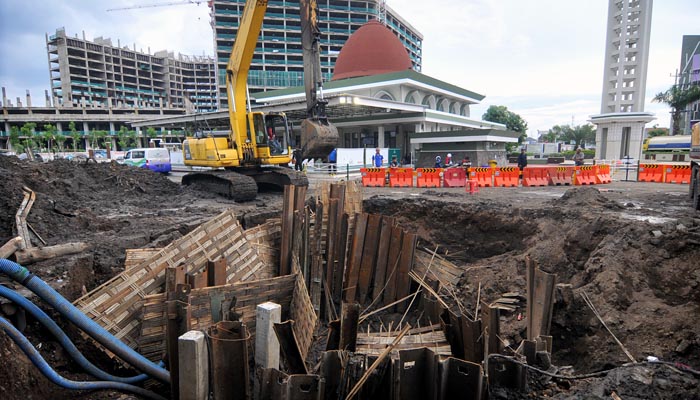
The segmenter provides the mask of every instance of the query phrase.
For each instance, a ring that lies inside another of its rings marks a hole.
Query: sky
[[[501,105],[518,114],[528,123],[528,135],[536,138],[538,130],[547,130],[556,125],[583,125],[593,115],[600,113],[608,0],[432,0],[387,0],[387,4],[423,35],[423,73],[486,96],[480,104],[472,107],[471,116],[478,118],[492,105]],[[113,0],[109,1],[79,0],[0,0],[0,86],[5,87],[9,98],[24,97],[27,89],[31,92],[34,104],[43,104],[44,91],[50,87],[45,37],[63,26],[69,36],[111,38],[113,43],[147,52],[166,50],[189,55],[213,55],[213,39],[206,2],[195,0],[189,4],[107,11],[111,9],[142,4],[175,3],[180,0]],[[697,0],[656,0],[653,9],[645,110],[657,114],[650,126],[669,127],[670,110],[666,105],[650,102],[654,95],[667,89],[674,83],[674,75],[680,64],[682,35],[700,35],[700,7]]]

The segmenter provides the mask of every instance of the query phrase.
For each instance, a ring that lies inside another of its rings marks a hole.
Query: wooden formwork
[[[392,351],[392,358],[398,358],[398,352],[402,350],[409,350],[423,348],[427,348],[431,350],[436,354],[443,357],[448,357],[452,356],[451,348],[440,325],[437,324],[429,326],[416,328],[409,330],[407,334],[403,336],[399,342]],[[390,344],[394,341],[400,330],[390,332],[358,332],[356,353],[372,356],[377,356]]]
[[[281,277],[245,282],[232,283],[227,285],[193,289],[190,293],[191,329],[198,330],[205,330],[221,319],[217,314],[230,311],[238,315],[245,324],[252,336],[255,332],[255,309],[257,305],[269,301],[279,304],[282,308],[283,314],[290,315],[292,302],[298,275],[287,275]],[[165,351],[166,327],[167,319],[166,294],[157,294],[148,296],[144,299],[143,314],[139,344],[139,352],[153,361],[159,360]],[[213,311],[212,305],[219,309]]]
[[[259,259],[255,249],[246,241],[244,233],[233,212],[229,210],[211,219],[180,239],[172,243],[141,263],[119,274],[74,302],[78,309],[132,348],[137,347],[137,339],[140,333],[140,315],[143,299],[147,296],[161,291],[165,281],[165,271],[167,267],[186,266],[186,272],[195,273],[202,270],[206,266],[208,261],[223,257],[227,264],[227,282],[255,280],[259,274],[265,275],[265,264]]]

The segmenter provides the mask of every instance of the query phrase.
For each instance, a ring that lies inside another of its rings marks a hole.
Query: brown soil
[[[586,292],[607,325],[638,361],[650,355],[700,368],[700,215],[690,209],[686,186],[618,182],[597,188],[487,188],[472,197],[458,189],[370,189],[365,191],[365,211],[396,216],[404,227],[420,234],[419,246],[435,250],[466,270],[457,297],[467,307],[474,307],[480,283],[482,300],[492,302],[505,292],[525,292],[524,259],[529,255],[545,271],[557,274],[558,287],[551,332],[554,338],[553,365],[570,366],[574,375],[620,366],[629,361],[580,296]],[[245,225],[252,225],[280,211],[281,195],[263,192],[255,202],[241,204],[179,186],[163,175],[115,164],[79,164],[62,161],[40,164],[0,156],[0,205],[6,211],[0,214],[0,245],[13,236],[14,215],[22,199],[22,185],[33,189],[38,196],[27,221],[49,245],[83,240],[92,246],[87,253],[29,265],[29,269],[72,301],[121,271],[126,248],[163,247],[222,210],[233,207]],[[623,399],[699,398],[698,379],[665,366],[647,364],[617,369],[603,377],[576,381],[550,380],[530,372],[529,394],[500,390],[492,392],[492,398],[538,398],[609,399],[613,391]],[[0,374],[0,399],[75,398],[75,394],[50,384],[25,358],[4,334],[0,334]],[[37,323],[30,321],[26,333],[34,344],[42,343],[41,354],[64,376],[87,379]],[[525,335],[524,306],[512,313],[501,313],[501,337],[515,348]],[[105,368],[118,368],[68,330],[89,358]],[[84,393],[81,398],[132,398],[116,392]]]

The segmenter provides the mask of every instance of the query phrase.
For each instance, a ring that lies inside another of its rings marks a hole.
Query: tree
[[[57,130],[55,126],[51,124],[47,124],[45,125],[44,126],[44,130],[42,136],[43,140],[46,142],[47,146],[48,152],[52,152],[52,146],[56,139],[56,134]]]
[[[700,100],[700,86],[692,86],[688,88],[683,88],[678,85],[674,85],[666,91],[658,93],[652,100],[652,102],[664,103],[672,108],[671,114],[672,126],[672,134],[676,135],[680,134],[680,121],[681,113],[685,111],[686,106],[696,101]]]
[[[508,110],[506,106],[490,106],[482,117],[483,120],[493,122],[504,124],[508,130],[514,131],[520,133],[518,140],[518,146],[527,138],[527,124],[519,115]],[[506,149],[509,153],[517,145],[510,143],[506,144]]]
[[[147,139],[152,139],[156,138],[157,137],[157,133],[156,129],[152,127],[148,127],[146,130]],[[149,144],[148,140],[147,140],[145,144],[146,148],[147,146],[148,148]]]
[[[71,121],[70,121],[68,127],[69,125],[70,134],[69,134],[73,141],[73,145],[74,151],[78,152],[77,151],[78,146],[77,145],[82,136],[81,133],[76,130],[75,122]]]
[[[20,128],[21,134],[25,139],[24,147],[32,149],[37,145],[34,139],[34,131],[36,127],[36,123],[31,122],[27,122]]]
[[[668,135],[669,131],[667,128],[659,128],[658,125],[654,125],[647,133],[647,137],[651,138],[652,137],[660,136],[664,136]]]
[[[18,127],[14,126],[13,125],[10,129],[9,137],[9,141],[13,148],[17,149],[16,148],[21,145],[20,135],[20,131]],[[18,153],[20,151],[14,150]]]
[[[595,142],[595,130],[594,125],[589,124],[572,127],[568,125],[556,125],[549,130],[547,135],[553,136],[558,140],[569,142],[574,142],[577,147],[585,147],[585,143],[591,143]]]

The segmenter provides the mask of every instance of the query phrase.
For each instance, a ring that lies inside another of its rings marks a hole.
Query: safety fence
[[[360,168],[363,187],[416,187],[420,188],[455,187],[523,187],[599,185],[611,183],[616,170],[613,164],[601,164],[597,165],[573,166],[536,166],[526,167],[521,171],[518,167],[434,168]],[[690,166],[684,165],[636,164],[631,177],[641,182],[650,182],[688,184],[690,180]]]

